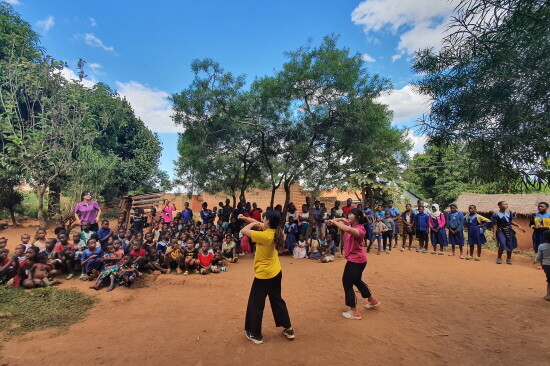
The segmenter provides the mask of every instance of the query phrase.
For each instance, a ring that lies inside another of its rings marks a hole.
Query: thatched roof
[[[468,206],[472,204],[476,205],[478,213],[488,213],[498,210],[497,202],[501,201],[505,201],[509,204],[509,209],[520,215],[530,215],[537,212],[537,204],[542,201],[546,202],[550,202],[550,194],[488,194],[462,193],[455,202],[458,206],[459,210],[464,212],[467,211]]]

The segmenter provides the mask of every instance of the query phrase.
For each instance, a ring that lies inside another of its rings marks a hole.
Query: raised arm
[[[357,238],[361,237],[361,233],[358,230],[346,225],[341,219],[334,219],[336,220],[331,220],[327,221],[328,225],[332,225],[337,227],[344,232],[348,232],[352,234],[355,238]]]

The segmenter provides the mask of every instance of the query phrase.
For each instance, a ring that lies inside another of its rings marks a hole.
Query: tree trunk
[[[271,190],[270,207],[273,208],[274,206],[274,202],[276,190],[278,189],[278,186],[273,185]]]
[[[286,223],[286,218],[290,201],[291,196],[290,187],[293,183],[289,181],[285,181],[283,187],[284,187],[285,195],[285,200],[284,202],[282,216],[281,221],[281,225],[283,228]],[[274,197],[272,197],[273,202],[274,201]],[[273,205],[271,209],[274,209]]]
[[[13,226],[15,227],[16,225],[15,211],[14,207],[11,207],[10,206],[9,211],[12,221]]]
[[[243,203],[243,204],[246,203],[246,199],[245,194],[246,189],[245,188],[241,188],[239,197],[239,201]]]
[[[46,225],[46,219],[44,211],[44,202],[45,188],[39,187],[36,192],[38,201],[38,203],[37,218],[41,227],[45,227]]]
[[[309,223],[308,228],[306,232],[306,238],[310,238],[311,232],[312,231],[315,220],[314,219],[314,214],[313,210],[315,205],[314,205],[316,198],[316,192],[312,191],[310,196],[311,200],[311,204],[309,210]],[[319,240],[319,238],[316,239]]]
[[[48,206],[47,216],[49,220],[55,220],[59,222],[63,221],[61,217],[60,197],[61,195],[61,186],[57,183],[53,183],[49,185]]]
[[[235,194],[233,192],[232,197],[233,205],[233,209],[236,209],[237,205],[237,198]]]

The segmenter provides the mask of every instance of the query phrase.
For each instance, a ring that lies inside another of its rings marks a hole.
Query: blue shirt
[[[168,246],[168,244],[162,241],[159,241],[157,244],[156,248],[158,252],[162,252],[160,253],[165,254]]]
[[[420,231],[427,231],[429,227],[429,215],[425,213],[419,213],[415,215],[414,220],[415,228]]]
[[[464,227],[464,215],[460,212],[456,211],[458,212],[453,213],[453,212],[448,213],[447,220],[447,226],[453,230],[462,231]]]
[[[89,249],[85,249],[82,254],[81,259],[82,262],[88,259],[90,256],[95,255],[97,255],[99,259],[100,258],[104,255],[103,254],[102,250],[98,247],[97,246],[94,252],[91,252]]]
[[[111,232],[111,229],[109,228],[106,229],[100,228],[97,232],[98,237],[100,241],[105,238],[109,236]]]
[[[183,224],[187,224],[188,222],[193,220],[193,211],[190,209],[184,209],[181,213]]]
[[[384,211],[389,212],[392,218],[398,217],[400,213],[398,209],[394,207],[389,207]]]
[[[200,213],[200,215],[204,225],[208,225],[210,221],[210,215],[212,215],[212,210],[208,209],[205,211],[206,210],[201,210]]]
[[[373,215],[374,215],[374,218],[379,217],[383,219],[385,216],[385,212],[383,211],[379,212],[375,211]]]

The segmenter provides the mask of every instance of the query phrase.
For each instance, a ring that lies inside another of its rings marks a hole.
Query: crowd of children
[[[11,286],[28,288],[55,285],[61,276],[70,279],[78,275],[80,279],[94,282],[92,288],[97,290],[106,285],[109,291],[121,285],[129,287],[140,274],[157,271],[163,274],[175,273],[184,275],[218,273],[227,270],[228,263],[236,263],[241,255],[254,252],[254,243],[240,233],[244,223],[238,220],[239,215],[249,216],[261,221],[263,211],[256,204],[240,203],[234,209],[228,200],[209,210],[207,202],[203,203],[199,221],[195,221],[187,202],[183,211],[172,215],[175,207],[165,203],[160,215],[152,208],[146,217],[142,209],[135,208],[128,228],[121,221],[115,231],[111,229],[107,220],[103,220],[98,230],[93,232],[89,223],[81,221],[81,231],[71,235],[62,228],[55,229],[54,236],[49,238],[44,228],[36,231],[33,241],[28,233],[21,237],[21,242],[11,254],[6,248],[7,240],[0,237],[0,280]],[[391,200],[385,209],[378,205],[372,209],[361,205],[353,206],[350,198],[342,208],[338,200],[330,210],[317,200],[312,206],[308,198],[299,213],[293,203],[289,204],[284,231],[286,235],[284,254],[315,260],[324,263],[332,262],[341,246],[341,234],[335,226],[325,225],[328,220],[345,217],[352,208],[363,209],[367,221],[365,225],[365,246],[368,253],[374,245],[377,254],[388,253],[399,247],[399,233],[401,233],[401,251],[412,250],[414,238],[418,240],[417,252],[444,255],[446,247],[450,245],[449,256],[455,256],[457,248],[460,259],[481,261],[481,247],[486,243],[485,231],[491,228],[498,245],[497,264],[503,263],[502,256],[506,252],[506,264],[512,264],[512,251],[518,246],[513,225],[524,232],[522,227],[514,222],[514,214],[503,201],[498,203],[499,209],[489,219],[477,213],[475,205],[470,205],[466,214],[460,212],[455,204],[451,204],[446,215],[436,203],[428,207],[420,199],[415,207],[407,203],[404,212],[399,212]],[[548,240],[544,234],[550,227],[550,215],[547,202],[540,202],[531,222],[535,251]],[[550,273],[547,255],[542,253],[540,261],[546,272]],[[310,211],[314,217],[310,221]],[[280,205],[274,209],[282,210]]]

